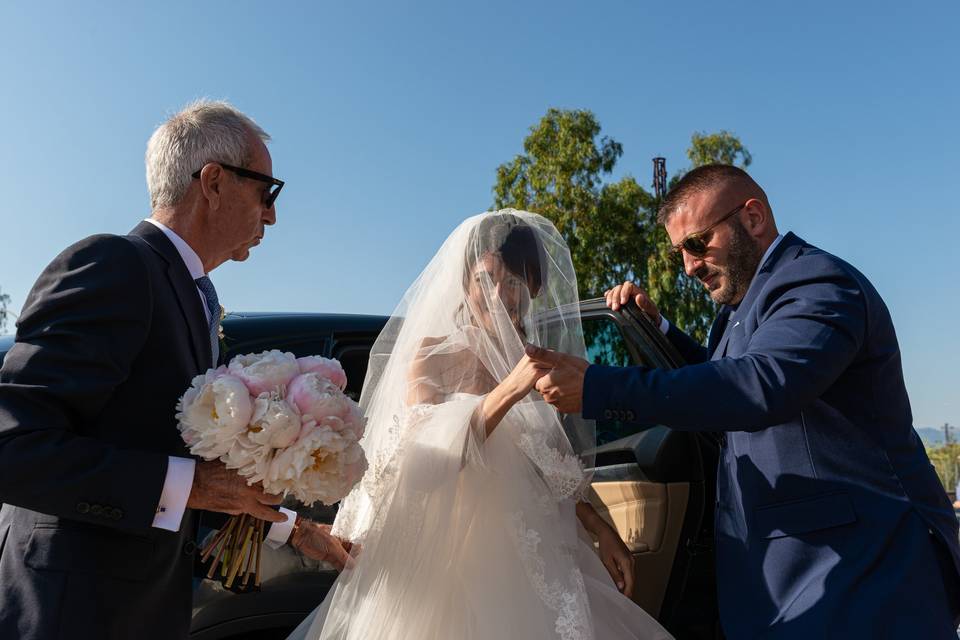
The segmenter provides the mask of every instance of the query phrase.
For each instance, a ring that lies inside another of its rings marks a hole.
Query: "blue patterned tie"
[[[209,277],[205,275],[195,280],[196,285],[203,295],[206,301],[210,316],[209,327],[212,355],[213,366],[216,367],[219,359],[219,334],[220,306],[217,294],[214,286]]]

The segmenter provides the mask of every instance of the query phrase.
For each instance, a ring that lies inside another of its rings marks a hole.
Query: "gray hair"
[[[202,99],[192,103],[158,127],[148,142],[145,158],[147,183],[153,208],[177,205],[182,199],[192,180],[191,175],[209,162],[222,162],[237,166],[245,166],[251,156],[250,133],[256,135],[266,143],[271,137],[256,123],[227,102]]]

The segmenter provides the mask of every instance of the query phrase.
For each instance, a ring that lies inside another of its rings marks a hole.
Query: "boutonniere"
[[[223,326],[223,322],[226,315],[225,309],[221,304],[220,308],[220,312],[218,324],[218,340],[220,359],[222,361],[226,361],[226,357],[228,352],[228,347]]]
[[[222,324],[226,314],[225,308],[220,304],[220,311],[218,323],[218,337],[221,341],[225,339],[224,329]]]

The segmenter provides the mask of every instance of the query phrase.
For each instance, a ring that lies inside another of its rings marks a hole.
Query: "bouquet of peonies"
[[[338,361],[317,356],[297,358],[292,354],[274,350],[256,354],[235,356],[230,363],[196,377],[177,405],[178,430],[192,453],[206,460],[220,460],[246,478],[249,484],[260,482],[267,493],[293,496],[307,505],[319,501],[329,505],[341,500],[362,477],[366,469],[366,459],[358,442],[365,426],[358,405],[343,393],[347,379]],[[243,573],[242,587],[259,586],[258,568],[266,523],[245,515],[232,517],[202,552],[202,560],[214,559],[207,576],[212,579],[219,564],[224,585],[231,589],[237,576]]]

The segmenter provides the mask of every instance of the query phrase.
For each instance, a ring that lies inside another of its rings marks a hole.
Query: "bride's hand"
[[[630,552],[616,531],[604,522],[602,527],[598,527],[596,533],[599,544],[599,554],[602,562],[619,590],[628,597],[632,597],[634,582],[633,558]]]
[[[295,528],[290,540],[291,545],[306,556],[319,561],[324,561],[334,565],[338,571],[354,567],[354,559],[350,554],[352,545],[348,542],[334,536],[330,532],[330,526],[303,519],[298,519],[298,524]]]
[[[524,355],[514,368],[484,399],[473,423],[474,427],[483,431],[487,437],[491,434],[509,410],[531,392],[539,379],[551,370],[531,360],[528,356]]]
[[[504,379],[500,385],[513,403],[518,402],[530,393],[539,379],[549,373],[551,369],[534,361],[525,354],[511,372]]]

